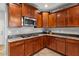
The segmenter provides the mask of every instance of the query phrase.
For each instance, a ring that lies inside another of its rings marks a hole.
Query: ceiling
[[[37,8],[38,10],[43,11],[55,11],[59,9],[63,9],[62,8],[71,6],[75,4],[76,3],[28,3],[31,5]],[[0,3],[0,11],[3,10],[5,10],[5,5],[7,4],[3,3]],[[49,7],[45,8],[45,4],[49,5],[47,6]]]
[[[67,7],[74,4],[75,3],[29,3],[41,11],[52,11],[62,8]],[[48,6],[46,9],[45,4],[49,5]]]

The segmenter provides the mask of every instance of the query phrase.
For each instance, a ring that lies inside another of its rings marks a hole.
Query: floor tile
[[[44,48],[44,49],[35,54],[34,56],[63,56],[53,51],[46,48]]]

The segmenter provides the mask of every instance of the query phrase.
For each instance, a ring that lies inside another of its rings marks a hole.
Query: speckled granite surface
[[[77,37],[66,36],[62,35],[52,34],[40,34],[36,36],[32,36],[24,38],[20,37],[12,39],[8,39],[8,42],[12,42],[22,40],[33,38],[46,35],[48,36],[52,36],[56,37],[65,38],[77,40],[79,40],[79,38]]]

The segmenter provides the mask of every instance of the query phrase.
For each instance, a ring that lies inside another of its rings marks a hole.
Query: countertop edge
[[[42,36],[46,36],[44,35],[56,37],[65,38],[77,40],[79,40],[79,38],[75,37],[66,36],[62,35],[52,34],[41,34],[37,36],[33,36],[25,38],[18,38],[12,39],[8,39],[8,42],[13,42],[23,40],[29,39]]]

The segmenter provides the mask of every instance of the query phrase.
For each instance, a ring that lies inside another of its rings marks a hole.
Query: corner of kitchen
[[[77,3],[6,3],[8,4],[4,3],[0,3],[0,56],[79,56],[79,4]]]

